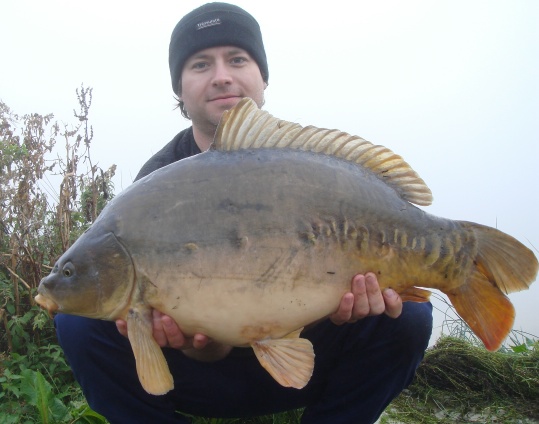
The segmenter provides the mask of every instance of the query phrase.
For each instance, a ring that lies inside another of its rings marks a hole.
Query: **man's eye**
[[[231,59],[231,62],[234,64],[241,64],[247,61],[248,60],[244,57],[235,57]]]
[[[208,66],[206,62],[197,62],[192,65],[193,70],[194,69],[203,69]]]

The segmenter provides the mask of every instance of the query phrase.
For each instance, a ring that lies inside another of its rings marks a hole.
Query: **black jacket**
[[[201,152],[194,139],[192,127],[189,127],[178,134],[158,152],[151,157],[143,166],[134,180],[136,181],[156,170],[172,163],[191,156],[201,153]]]

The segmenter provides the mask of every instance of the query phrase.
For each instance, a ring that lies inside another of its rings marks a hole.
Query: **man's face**
[[[232,46],[220,46],[206,49],[196,53],[187,60],[182,71],[180,84],[181,90],[180,100],[184,101],[184,106],[193,123],[193,125],[203,131],[215,130],[224,111],[234,107],[243,97],[251,97],[260,108],[264,102],[264,91],[266,84],[263,80],[257,63],[245,50]]]

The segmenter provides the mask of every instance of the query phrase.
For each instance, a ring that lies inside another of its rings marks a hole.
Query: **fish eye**
[[[75,268],[71,262],[69,262],[65,264],[62,270],[62,273],[64,277],[69,277],[73,276],[75,272]]]

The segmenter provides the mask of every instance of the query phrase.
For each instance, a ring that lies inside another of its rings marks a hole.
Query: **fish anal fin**
[[[403,291],[399,292],[399,294],[403,302],[409,301],[414,302],[422,303],[430,301],[431,291],[413,286],[407,288]]]
[[[499,349],[512,328],[514,321],[515,313],[513,305],[500,289],[492,284],[484,275],[477,271],[473,271],[466,283],[453,290],[445,292],[459,315],[470,327],[475,334],[481,339],[485,346],[490,351],[494,351]]]
[[[174,385],[173,378],[171,374],[166,360],[160,347],[154,339],[152,333],[151,309],[146,308],[141,308],[131,307],[127,315],[128,337],[135,357],[137,373],[142,386],[147,392],[153,395],[162,395],[173,389]]]
[[[267,339],[250,343],[260,363],[278,383],[285,387],[292,387],[298,389],[305,387],[309,381],[312,375],[314,367],[314,352],[313,347],[310,341],[299,337],[301,330],[298,330],[280,339]]]

